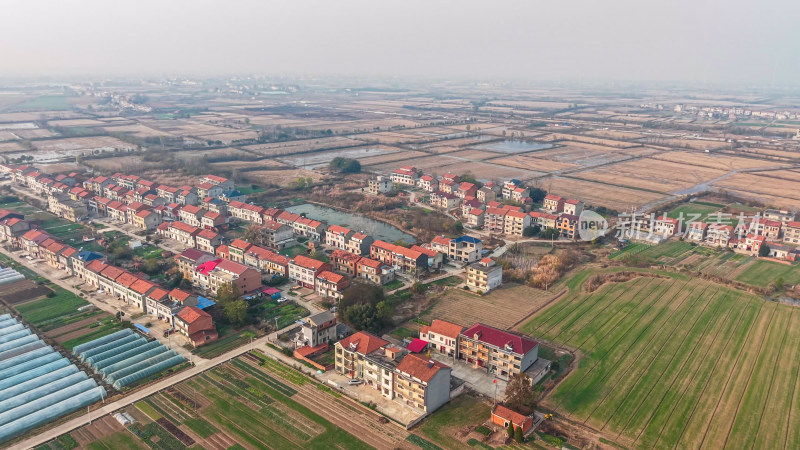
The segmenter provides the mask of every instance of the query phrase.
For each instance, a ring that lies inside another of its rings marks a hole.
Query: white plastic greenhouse
[[[157,341],[148,342],[146,338],[136,335],[131,330],[124,330],[128,333],[120,332],[81,345],[75,348],[75,354],[103,377],[106,382],[113,385],[116,390],[124,387],[186,361],[184,357]]]
[[[62,355],[44,343],[41,339],[8,315],[1,315],[0,320],[0,381],[0,443],[57,418],[98,401],[107,396],[106,391]]]

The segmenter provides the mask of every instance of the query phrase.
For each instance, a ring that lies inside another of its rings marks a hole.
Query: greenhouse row
[[[124,387],[186,361],[184,357],[157,341],[149,341],[144,337],[126,329],[84,344],[75,347],[74,351],[77,357],[83,361],[98,374],[102,375],[104,380],[116,389],[120,389]]]
[[[107,395],[106,391],[68,360],[51,347],[46,345],[39,337],[9,315],[0,315],[0,443],[38,426],[103,399]]]

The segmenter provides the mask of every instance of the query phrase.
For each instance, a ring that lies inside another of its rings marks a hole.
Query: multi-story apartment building
[[[552,213],[558,213],[564,211],[564,204],[565,200],[561,197],[556,195],[548,194],[550,195],[545,196],[543,203],[543,209]]]
[[[196,270],[192,280],[194,286],[210,292],[216,292],[221,286],[229,283],[235,285],[241,294],[250,293],[261,287],[261,272],[255,269],[233,261],[222,259],[215,259],[199,265]]]
[[[306,237],[309,241],[316,242],[321,242],[324,238],[325,235],[326,225],[319,221],[306,218],[299,218],[292,226],[293,235]]]
[[[317,276],[324,271],[331,271],[330,264],[301,255],[298,255],[289,261],[288,267],[289,279],[307,288],[315,289]]]
[[[214,254],[216,249],[221,243],[221,235],[214,231],[207,229],[201,229],[195,237],[196,247],[200,250],[209,253]]]
[[[316,294],[321,297],[331,299],[338,301],[342,298],[344,290],[349,286],[349,279],[343,275],[334,273],[325,269],[317,275],[315,285]]]
[[[484,226],[485,222],[485,210],[478,208],[472,208],[463,216],[466,220],[466,225],[473,228],[480,228]]]
[[[499,233],[503,233],[505,228],[505,218],[509,211],[508,209],[500,208],[488,208],[486,212],[484,228],[491,232]]]
[[[564,237],[570,239],[574,239],[578,237],[578,233],[577,226],[579,218],[575,215],[565,213],[561,213],[558,217],[556,228],[559,232],[561,237]]]
[[[382,285],[394,280],[394,269],[392,266],[376,260],[365,257],[361,257],[357,264],[357,274],[358,278],[365,279],[377,285]]]
[[[582,213],[585,206],[583,202],[577,199],[566,199],[564,202],[564,213],[573,215],[578,216]]]
[[[88,219],[89,215],[88,207],[86,202],[73,200],[61,194],[57,194],[48,196],[48,210],[54,214],[67,220],[74,222],[82,221]]]
[[[332,252],[330,256],[330,263],[334,270],[338,272],[343,273],[354,278],[357,274],[357,264],[361,257],[361,256],[342,250],[337,249]]]
[[[504,223],[503,234],[511,236],[523,236],[525,229],[531,226],[531,216],[527,213],[519,211],[515,211],[508,211],[505,217]]]
[[[133,225],[142,230],[148,231],[153,230],[159,226],[162,222],[162,217],[157,213],[151,210],[142,210],[133,215]]]
[[[434,177],[430,175],[424,175],[419,178],[417,183],[418,187],[426,191],[431,192],[438,190],[438,180]]]
[[[784,234],[783,238],[783,242],[790,244],[800,244],[800,221],[789,221],[783,228]]]
[[[328,311],[324,311],[304,318],[300,333],[300,344],[307,346],[314,347],[325,344],[331,344],[335,342],[337,337],[336,330],[337,320],[335,314]]]
[[[481,324],[476,324],[459,335],[459,358],[465,360],[476,368],[480,367],[502,379],[507,380],[512,376],[528,369],[538,358],[538,343],[526,337],[513,334]]]
[[[466,267],[467,285],[472,288],[481,293],[486,293],[498,287],[502,284],[502,267],[496,264],[492,258],[486,257],[475,263]]]
[[[442,320],[434,319],[429,326],[423,326],[420,332],[420,338],[428,343],[430,349],[449,356],[454,358],[457,356],[459,335],[464,331],[464,327]]]
[[[417,182],[418,177],[417,172],[415,167],[409,166],[404,166],[392,172],[390,178],[393,183],[401,184],[411,186],[415,186]]]
[[[392,190],[392,181],[390,178],[383,176],[377,176],[377,177],[368,181],[368,185],[365,193],[372,195],[377,195],[389,192]]]
[[[449,392],[451,373],[451,368],[445,364],[411,353],[402,358],[395,368],[394,385],[394,390],[397,401],[428,413],[433,412],[450,400]]]
[[[346,244],[345,249],[349,252],[358,255],[368,255],[369,253],[371,244],[374,242],[374,238],[364,233],[358,232],[354,232]]]
[[[450,385],[450,368],[445,365],[414,354],[409,354],[404,350],[366,332],[359,332],[339,341],[335,345],[335,371],[351,378],[363,380],[366,386],[380,392],[383,397],[395,400],[402,404],[427,412],[433,411],[449,400]]]
[[[339,249],[345,249],[348,241],[354,233],[353,231],[347,228],[336,225],[330,225],[327,229],[325,235],[325,244],[328,246]]]

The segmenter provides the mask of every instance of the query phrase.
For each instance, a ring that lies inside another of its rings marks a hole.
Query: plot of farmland
[[[705,167],[693,166],[667,161],[648,159],[640,159],[607,166],[593,170],[582,172],[574,175],[584,179],[629,187],[667,193],[684,189],[712,180],[725,174],[727,171]]]
[[[549,191],[556,192],[560,195],[568,198],[572,197],[583,199],[588,205],[601,205],[621,211],[632,206],[640,206],[666,197],[665,195],[639,190],[571,178],[554,177],[541,182],[543,188]]]
[[[455,289],[448,290],[421,318],[428,321],[435,319],[441,319],[465,326],[469,326],[478,322],[503,329],[509,328],[527,315],[539,309],[555,296],[555,292],[548,292],[522,285],[515,285],[481,296],[476,294]]]
[[[569,145],[528,154],[528,156],[546,159],[588,167],[622,161],[638,156],[648,155],[657,151],[655,150],[641,147],[623,150],[587,144],[569,144]]]
[[[578,349],[583,356],[577,368],[543,402],[573,420],[585,423],[623,445],[635,448],[797,448],[800,443],[800,416],[796,411],[799,403],[800,317],[792,307],[765,301],[752,295],[700,280],[639,278],[623,283],[608,284],[591,294],[581,293],[576,289],[540,313],[523,328],[533,336]]]
[[[785,208],[797,207],[800,206],[800,181],[793,181],[782,179],[775,179],[765,176],[748,173],[737,173],[712,183],[714,186],[739,193],[744,196],[752,198],[757,198],[769,203]]]
[[[404,151],[398,148],[381,145],[377,145],[335,150],[325,151],[288,156],[280,158],[280,160],[293,166],[309,169],[319,168],[325,166],[336,157],[343,157],[362,160],[383,155],[391,155]]]
[[[785,164],[751,158],[738,157],[726,155],[719,155],[700,153],[694,153],[681,151],[675,152],[668,152],[652,156],[656,159],[695,166],[699,166],[723,170],[734,170],[767,167],[778,167],[785,166]]]
[[[277,143],[249,145],[242,148],[248,151],[252,151],[267,156],[278,156],[324,149],[329,148],[337,148],[363,145],[363,142],[344,137],[337,137],[297,140]]]

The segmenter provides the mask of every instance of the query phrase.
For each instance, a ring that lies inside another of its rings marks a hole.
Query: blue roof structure
[[[94,260],[101,259],[103,258],[103,255],[95,252],[89,251],[79,251],[77,254],[77,258],[85,262],[90,262]]]
[[[240,191],[236,190],[231,190],[223,193],[222,195],[227,198],[236,197],[242,196],[242,193]]]
[[[207,298],[200,296],[198,296],[197,306],[196,307],[203,310],[212,306],[216,304],[215,302]]]
[[[459,242],[464,242],[474,244],[481,243],[481,240],[472,236],[466,235],[464,235],[457,238],[455,238],[450,242],[461,243]]]
[[[150,332],[150,330],[142,325],[137,323],[138,324],[134,324],[136,328],[147,334],[151,333]]]

